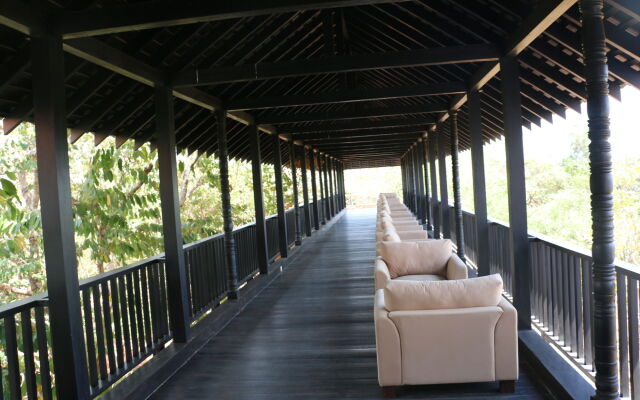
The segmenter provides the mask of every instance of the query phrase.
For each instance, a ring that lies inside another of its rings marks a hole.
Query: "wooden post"
[[[529,247],[528,239],[524,159],[522,135],[522,124],[519,67],[516,57],[506,56],[500,60],[500,73],[503,102],[505,148],[506,152],[507,182],[511,251],[511,261],[514,268],[514,305],[518,312],[518,328],[524,331],[531,328],[530,286]]]
[[[473,91],[468,94],[469,116],[469,125],[471,140],[471,150],[475,216],[476,222],[476,264],[479,276],[488,275],[490,272],[489,257],[489,228],[487,216],[487,209],[485,180],[482,131],[480,95],[479,91]]]
[[[237,250],[233,230],[233,220],[230,193],[228,157],[228,138],[226,126],[226,110],[219,109],[215,111],[216,115],[219,163],[220,190],[221,194],[221,202],[223,221],[225,256],[225,260],[227,272],[227,297],[232,300],[239,298],[237,263]]]
[[[587,97],[587,108],[590,144],[589,148],[592,227],[592,237],[594,325],[593,326],[596,399],[619,399],[619,387],[616,336],[616,311],[615,286],[616,274],[614,262],[615,257],[613,197],[613,181],[609,124],[608,73],[602,0],[580,0],[580,8],[582,16],[582,39]]]
[[[332,172],[331,158],[329,155],[325,155],[326,164],[328,196],[330,208],[330,213],[332,218],[336,215],[335,205],[335,194],[333,185]]]
[[[178,189],[176,151],[174,125],[174,108],[172,91],[170,87],[158,85],[155,90],[156,113],[155,117],[156,125],[160,189],[165,259],[167,274],[167,286],[169,309],[169,314],[174,340],[182,343],[188,341],[190,320],[186,269],[183,248],[183,242]]]
[[[423,138],[420,142],[421,146],[419,152],[421,160],[421,164],[423,169],[424,182],[425,204],[425,216],[427,227],[427,231],[433,231],[433,225],[432,208],[429,189],[429,176],[428,151],[427,138]]]
[[[414,156],[416,173],[417,177],[418,195],[418,206],[420,222],[423,226],[426,222],[425,197],[425,191],[423,171],[423,156],[422,147],[423,149],[422,139],[418,139],[418,141],[414,149]]]
[[[458,126],[458,115],[456,110],[451,115],[450,148],[451,154],[452,176],[454,203],[456,241],[457,253],[460,259],[464,262],[466,262],[464,243],[464,235],[463,218],[460,188],[459,163],[458,154],[459,141]]]
[[[408,202],[407,187],[406,173],[405,166],[405,157],[403,156],[400,158],[401,176],[402,192],[403,202],[406,206]]]
[[[326,205],[325,206],[326,201],[324,187],[323,171],[322,162],[321,156],[319,152],[316,152],[315,155],[317,163],[319,186],[320,195],[319,202],[318,206],[321,211],[322,209],[322,216],[321,221],[322,225],[326,224],[327,220]]]
[[[301,245],[301,237],[300,216],[299,207],[298,190],[297,179],[296,164],[296,154],[295,145],[292,139],[289,144],[290,167],[292,175],[293,194],[294,204],[295,235],[295,245]]]
[[[428,142],[429,161],[431,182],[431,194],[432,202],[433,234],[434,238],[440,238],[441,232],[440,224],[441,218],[440,207],[436,211],[435,204],[439,201],[437,180],[436,159],[436,154],[437,154],[435,133],[430,133],[427,138]]]
[[[56,390],[59,398],[70,399],[86,399],[90,397],[80,300],[70,182],[65,102],[65,85],[64,56],[61,36],[31,36],[31,56],[38,178],[49,305],[49,309]]]
[[[440,206],[440,210],[442,230],[442,236],[445,238],[451,238],[451,231],[449,214],[448,191],[447,184],[446,161],[446,145],[444,136],[444,132],[438,132],[440,133],[436,136],[438,144],[438,160],[440,191],[441,201]]]
[[[259,135],[260,135],[257,125],[252,124],[248,126],[251,155],[251,163],[253,187],[255,215],[256,237],[256,245],[257,257],[260,273],[264,275],[268,273],[268,264],[269,260],[267,248],[267,244],[266,225],[264,209],[263,190],[261,162],[261,156]]]
[[[312,190],[313,208],[313,215],[314,227],[316,231],[320,229],[319,206],[319,201],[317,189],[316,178],[316,161],[315,152],[310,147],[310,161],[311,183]]]
[[[303,191],[304,213],[305,225],[305,233],[307,237],[311,237],[312,232],[310,202],[308,189],[307,170],[307,153],[306,149],[303,144],[301,147],[301,168]]]
[[[279,248],[280,256],[284,258],[288,257],[288,251],[287,230],[284,200],[282,176],[282,168],[281,145],[279,136],[275,134],[272,136],[274,152],[274,173],[276,193],[277,212],[278,216]]]
[[[320,157],[322,161],[323,177],[323,182],[324,190],[326,219],[329,220],[333,217],[330,203],[330,199],[328,177],[327,164],[326,155],[320,153]]]

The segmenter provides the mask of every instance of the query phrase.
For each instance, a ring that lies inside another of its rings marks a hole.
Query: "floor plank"
[[[374,333],[372,313],[373,289],[372,265],[375,253],[374,224],[375,214],[373,210],[349,210],[341,219],[303,248],[295,260],[289,264],[282,277],[265,290],[239,315],[154,394],[153,399],[359,399],[378,399],[383,397],[377,382]],[[543,397],[523,370],[514,394],[504,395],[497,393],[497,383],[419,386],[402,388],[398,397],[412,399],[491,399],[538,399]]]

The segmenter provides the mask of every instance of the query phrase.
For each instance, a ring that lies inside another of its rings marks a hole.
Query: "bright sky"
[[[582,114],[568,109],[566,120],[557,115],[553,116],[553,124],[543,121],[542,127],[532,126],[531,132],[524,127],[524,146],[527,159],[543,159],[547,161],[560,160],[565,157],[570,149],[570,136],[564,133],[571,131],[587,131],[587,122],[586,103],[582,103]],[[614,159],[632,156],[640,158],[640,90],[627,86],[622,91],[622,103],[610,97],[611,140]]]

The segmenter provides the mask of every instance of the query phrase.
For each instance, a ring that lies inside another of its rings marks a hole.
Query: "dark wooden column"
[[[476,222],[476,262],[478,270],[478,274],[482,276],[490,274],[489,257],[489,227],[487,217],[487,211],[485,179],[481,114],[480,92],[476,91],[468,93],[469,119],[469,125],[471,140],[471,150],[475,216]]]
[[[47,281],[56,391],[59,398],[68,399],[89,399],[89,384],[81,312],[70,182],[65,102],[65,74],[62,41],[60,37],[46,37],[32,36],[31,41],[31,58],[34,101],[34,114],[36,133],[36,148],[44,250]]]
[[[327,178],[328,197],[329,201],[331,217],[333,218],[336,214],[335,205],[335,194],[333,184],[332,172],[331,157],[327,155],[325,155],[326,164]]]
[[[501,69],[500,73],[503,102],[505,148],[506,150],[507,185],[509,209],[510,239],[512,252],[511,261],[514,268],[514,305],[518,312],[518,329],[531,329],[530,286],[529,247],[528,240],[524,156],[523,149],[521,103],[519,72],[517,58],[508,56],[501,59],[500,65]]]
[[[580,8],[582,16],[582,37],[587,95],[587,108],[590,144],[589,148],[592,221],[592,236],[594,323],[593,330],[595,351],[594,355],[596,392],[595,399],[617,399],[619,395],[618,368],[616,339],[615,270],[614,261],[615,255],[613,197],[613,177],[612,170],[609,120],[608,75],[602,0],[580,0]]]
[[[321,156],[319,152],[315,152],[315,157],[317,162],[317,166],[319,185],[319,194],[320,192],[319,205],[318,203],[319,210],[322,210],[322,216],[321,221],[322,225],[326,224],[327,220],[326,205],[325,206],[326,201],[324,187],[322,160]]]
[[[431,182],[432,213],[434,238],[440,238],[441,232],[441,219],[440,206],[436,210],[435,204],[439,202],[437,179],[436,159],[437,151],[435,132],[431,132],[427,138],[428,142],[429,162]]]
[[[323,173],[323,184],[324,190],[326,219],[329,220],[333,217],[330,202],[329,185],[328,181],[327,160],[325,155],[321,153],[320,156]]]
[[[449,213],[449,211],[447,181],[446,164],[446,144],[443,131],[441,130],[436,137],[438,144],[438,158],[439,178],[441,202],[440,214],[442,229],[442,236],[445,238],[451,238],[451,231]]]
[[[420,222],[423,226],[426,222],[425,201],[425,192],[423,170],[422,161],[423,163],[422,150],[422,141],[423,140],[419,139],[414,148],[414,158],[417,181],[418,193],[417,199],[418,203],[417,207],[419,211],[418,213],[420,220]]]
[[[312,233],[311,215],[309,193],[308,189],[307,170],[307,151],[304,145],[301,148],[301,168],[303,191],[304,210],[305,228],[305,232],[306,236],[310,237]]]
[[[257,257],[260,273],[263,274],[268,274],[268,264],[269,260],[267,247],[266,223],[265,219],[263,193],[263,189],[259,132],[257,125],[253,124],[248,126],[251,155],[251,163],[253,186],[255,215],[256,235],[256,245]]]
[[[233,221],[230,192],[228,158],[228,136],[226,126],[226,114],[225,110],[217,109],[216,112],[219,165],[220,186],[224,236],[225,258],[227,273],[227,297],[230,299],[237,299],[239,295],[238,283],[237,260],[237,250],[233,230],[234,226]]]
[[[423,170],[424,182],[425,204],[425,216],[428,232],[433,230],[432,210],[429,187],[429,176],[428,151],[427,138],[422,138],[420,142],[420,146],[419,157],[421,158],[421,162]]]
[[[293,194],[294,206],[295,233],[295,244],[300,246],[301,242],[301,238],[300,215],[298,193],[297,177],[296,166],[296,147],[292,139],[289,144],[290,167],[292,175]]]
[[[176,151],[174,125],[174,101],[171,88],[164,86],[156,86],[155,91],[156,113],[155,117],[156,125],[159,177],[165,259],[167,274],[167,287],[169,307],[169,314],[174,340],[178,342],[187,342],[189,335],[190,316],[185,262],[183,248],[183,242],[178,189]]]
[[[282,168],[281,145],[280,139],[277,134],[272,135],[274,154],[274,173],[276,193],[276,197],[278,220],[279,244],[279,251],[282,258],[288,257],[288,252],[287,229],[284,200],[282,176]]]
[[[464,262],[466,262],[464,243],[464,232],[460,187],[459,165],[458,152],[459,143],[458,122],[458,115],[456,110],[451,115],[450,147],[451,155],[453,192],[454,200],[455,226],[457,253],[460,259]]]
[[[402,201],[406,207],[407,203],[407,179],[404,168],[404,156],[403,156],[401,157],[400,158],[400,178],[402,181]]]
[[[341,199],[341,208],[344,209],[346,208],[346,190],[344,180],[344,166],[343,162],[340,162],[339,166],[340,170],[340,176],[339,174],[340,179]]]
[[[311,182],[313,205],[313,218],[314,226],[315,230],[319,230],[320,226],[319,209],[319,201],[317,189],[316,176],[316,159],[314,150],[309,148],[310,155],[309,159],[310,163]]]
[[[413,158],[413,152],[411,148],[407,155],[407,166],[409,185],[410,190],[409,197],[410,207],[414,215],[417,214],[416,203],[416,187],[415,172]]]

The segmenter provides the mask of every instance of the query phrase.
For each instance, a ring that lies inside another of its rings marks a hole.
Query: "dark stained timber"
[[[233,230],[233,221],[230,192],[228,157],[228,134],[226,124],[226,114],[224,110],[216,110],[218,148],[220,185],[224,236],[225,261],[227,272],[228,299],[237,299],[239,294],[238,283],[237,250]]]
[[[590,179],[593,239],[592,250],[593,263],[594,349],[594,361],[596,373],[596,399],[617,399],[619,395],[618,368],[616,349],[616,339],[615,272],[614,260],[615,256],[613,198],[613,181],[609,124],[608,73],[602,0],[580,0],[580,8],[582,15],[582,41],[585,64],[589,134]]]
[[[458,121],[458,113],[454,112],[451,117],[450,148],[452,171],[452,176],[454,204],[456,241],[457,254],[463,262],[466,262],[463,229],[464,231],[463,222],[462,207],[460,185],[460,177],[458,153],[459,142]]]
[[[252,178],[254,198],[256,242],[256,256],[261,274],[268,274],[268,263],[269,263],[266,228],[263,193],[262,170],[260,135],[257,125],[249,125],[249,137],[251,152],[251,162]]]
[[[160,183],[160,194],[162,215],[163,235],[167,274],[169,301],[169,315],[173,337],[176,342],[186,342],[189,337],[189,304],[181,222],[180,215],[180,205],[178,195],[177,169],[174,124],[174,100],[171,93],[171,89],[165,86],[155,87],[157,146]]]
[[[428,151],[427,138],[422,138],[420,142],[420,154],[421,162],[423,170],[424,182],[425,204],[425,216],[427,227],[427,231],[433,231],[433,220],[431,198],[429,187],[429,162]]]
[[[332,93],[287,96],[281,97],[252,98],[233,100],[229,102],[228,106],[229,110],[238,111],[254,109],[276,108],[311,105],[334,103],[347,103],[391,99],[409,97],[420,97],[464,93],[466,90],[466,83],[459,81],[450,82],[381,88],[367,89],[357,89]]]
[[[436,204],[439,204],[439,200],[437,178],[436,158],[437,156],[437,140],[434,133],[429,133],[427,139],[429,158],[429,164],[431,183],[432,214],[433,218],[434,234],[434,238],[440,238],[441,230],[441,216],[439,211],[436,207]]]
[[[316,231],[320,229],[319,204],[320,200],[318,197],[318,190],[316,180],[316,154],[314,150],[310,148],[309,151],[310,168],[311,186],[312,191],[313,211],[313,216],[314,228]]]
[[[288,244],[287,237],[288,233],[286,227],[286,222],[283,187],[282,170],[281,143],[280,139],[278,135],[272,135],[274,159],[274,177],[275,181],[278,225],[278,235],[280,256],[284,258],[288,257]],[[316,202],[315,196],[313,201]]]
[[[289,144],[289,152],[290,166],[292,177],[294,208],[295,232],[295,244],[300,245],[302,240],[301,235],[299,200],[296,165],[296,147],[293,141],[291,139],[288,144]]]
[[[438,167],[439,173],[440,195],[440,215],[442,230],[442,234],[443,238],[451,238],[451,230],[449,212],[449,203],[447,183],[446,160],[446,156],[447,148],[445,140],[445,134],[444,129],[440,129],[436,137],[438,150]]]
[[[476,260],[475,260],[479,275],[487,275],[490,273],[489,264],[489,230],[487,216],[487,207],[485,177],[484,167],[483,144],[481,117],[480,92],[474,91],[469,94],[469,127],[471,139],[471,149],[474,203],[474,212],[476,216],[476,224],[475,222],[477,244],[476,251]]]
[[[307,149],[303,144],[300,149],[301,153],[301,174],[303,190],[303,197],[304,207],[303,211],[304,215],[304,220],[305,236],[310,237],[312,233],[312,226],[310,204],[309,192],[308,188],[307,165]]]
[[[367,54],[327,57],[316,59],[270,63],[260,63],[235,66],[217,67],[209,69],[193,69],[180,72],[173,78],[172,83],[176,86],[194,86],[282,78],[316,74],[339,73],[393,68],[426,66],[476,62],[496,61],[500,55],[497,46],[485,44],[445,47],[374,54]]]
[[[529,245],[527,221],[524,154],[522,133],[521,98],[518,63],[516,57],[504,57],[500,64],[500,72],[504,118],[505,142],[509,215],[509,239],[511,247],[510,263],[515,269],[513,286],[514,305],[518,312],[518,326],[520,330],[531,329],[531,318],[530,290],[531,274],[529,256]]]
[[[48,292],[56,387],[58,397],[72,399],[83,399],[89,397],[89,384],[83,335],[71,196],[68,153],[67,130],[65,119],[64,57],[61,37],[35,36],[31,38],[35,128],[36,132],[36,149],[43,236]]]

